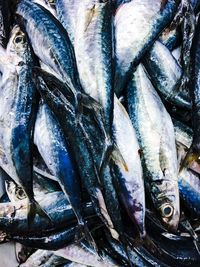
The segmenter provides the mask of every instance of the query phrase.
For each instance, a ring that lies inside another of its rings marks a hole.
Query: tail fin
[[[94,240],[94,239],[86,223],[85,222],[83,223],[78,225],[78,229],[76,234],[75,237],[75,242],[79,243],[80,242],[84,239],[98,254],[98,248],[95,241]]]
[[[31,225],[33,222],[36,215],[37,214],[46,219],[52,224],[52,221],[48,214],[43,210],[35,199],[32,199],[30,200],[29,201],[28,218],[28,226],[31,227]]]

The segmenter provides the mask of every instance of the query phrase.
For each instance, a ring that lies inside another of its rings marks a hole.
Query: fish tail
[[[48,214],[44,211],[35,199],[33,199],[29,200],[28,219],[28,224],[30,227],[33,222],[36,215],[37,214],[46,219],[52,224],[52,221]]]
[[[87,225],[87,223],[83,222],[79,223],[77,232],[75,236],[75,242],[79,242],[84,239],[92,248],[94,248],[95,251],[98,252],[98,248],[95,241],[94,240],[94,239]]]

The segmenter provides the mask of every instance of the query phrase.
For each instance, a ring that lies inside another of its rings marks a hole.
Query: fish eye
[[[26,197],[23,189],[21,188],[17,188],[16,190],[16,194],[17,198],[21,200],[25,198]]]
[[[160,209],[162,217],[168,218],[172,216],[174,210],[172,206],[169,204],[165,204],[161,206]]]
[[[25,43],[25,36],[23,35],[19,35],[15,37],[14,42],[15,44],[24,43]]]

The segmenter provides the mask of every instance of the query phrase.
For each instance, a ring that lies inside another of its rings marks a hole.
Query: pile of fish
[[[52,266],[148,266],[199,266],[200,262],[200,71],[200,0],[195,0],[57,0],[0,0],[0,174],[2,187],[6,190],[0,200],[0,243],[12,241],[16,243],[17,256],[21,267]]]

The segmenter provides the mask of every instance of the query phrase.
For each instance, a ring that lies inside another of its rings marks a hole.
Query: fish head
[[[152,199],[154,203],[154,205],[160,216],[161,221],[166,228],[170,231],[172,232],[176,232],[179,223],[180,213],[179,193],[178,188],[178,182],[173,180],[161,179],[163,180],[159,180],[152,183]]]
[[[12,61],[15,65],[19,65],[24,63],[22,62],[27,62],[27,61],[29,58],[30,51],[30,47],[28,41],[27,35],[23,32],[19,25],[15,25],[11,32],[10,38],[6,49],[7,53]]]

